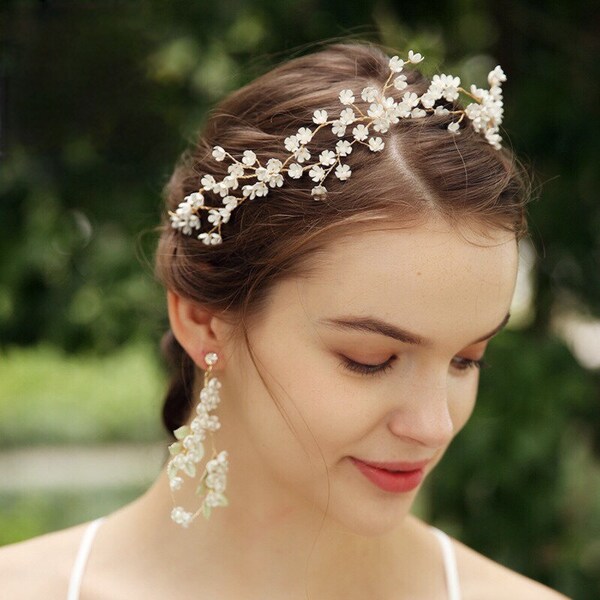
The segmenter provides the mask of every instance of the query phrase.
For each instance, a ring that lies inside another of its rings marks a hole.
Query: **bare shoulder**
[[[524,600],[570,600],[568,597],[538,582],[508,568],[492,560],[453,538],[452,540],[456,553],[463,600],[504,600],[508,598],[517,598]]]
[[[82,523],[65,529],[47,533],[36,537],[0,547],[0,581],[2,581],[2,590],[6,597],[27,600],[42,597],[49,600],[63,600],[67,597],[68,580],[86,523]]]

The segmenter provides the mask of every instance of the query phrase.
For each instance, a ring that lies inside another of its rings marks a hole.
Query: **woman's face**
[[[245,352],[237,348],[228,359],[222,396],[222,431],[230,456],[230,488],[248,477],[285,514],[315,507],[352,531],[371,536],[387,530],[408,513],[420,486],[407,492],[388,492],[375,485],[355,466],[350,456],[369,461],[430,461],[424,470],[426,477],[473,412],[480,370],[467,362],[482,359],[488,340],[476,342],[505,323],[515,285],[519,253],[514,236],[501,230],[487,229],[488,238],[469,230],[463,236],[440,220],[432,219],[407,229],[360,233],[336,243],[317,272],[309,278],[284,281],[275,288],[266,318],[249,333],[258,365],[284,414],[277,407]],[[361,327],[335,326],[333,321],[362,319],[386,325],[389,334],[396,328],[422,340],[418,344]],[[346,362],[388,366],[371,374],[355,373],[344,366]]]

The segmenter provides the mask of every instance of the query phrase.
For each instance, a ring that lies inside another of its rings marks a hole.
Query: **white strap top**
[[[107,518],[104,515],[89,523],[84,532],[78,551],[71,574],[69,583],[67,600],[79,600],[80,591],[83,574],[95,535],[100,525]],[[440,543],[444,564],[445,576],[448,592],[448,600],[461,600],[458,572],[454,547],[450,538],[446,533],[430,525],[431,529]]]
[[[95,535],[100,525],[105,520],[106,516],[98,518],[90,523],[85,530],[79,547],[70,577],[67,600],[79,600],[80,591],[83,574]]]
[[[448,600],[460,600],[461,597],[456,557],[454,547],[450,538],[446,533],[435,527],[431,526],[431,529],[436,536],[441,546],[443,557],[446,583],[448,591]]]

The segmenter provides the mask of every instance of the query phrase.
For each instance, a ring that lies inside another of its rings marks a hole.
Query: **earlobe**
[[[222,354],[220,344],[211,326],[214,315],[192,301],[178,295],[171,290],[167,290],[167,298],[168,312],[171,328],[176,339],[197,366],[206,371],[205,355],[209,352],[216,352],[221,358]]]

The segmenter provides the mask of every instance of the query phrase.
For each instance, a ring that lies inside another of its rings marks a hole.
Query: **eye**
[[[481,369],[491,366],[487,362],[482,359],[472,359],[461,357],[455,357],[452,361],[459,361],[454,364],[458,370],[466,370],[470,368],[477,368]]]
[[[339,365],[350,371],[359,373],[363,375],[369,375],[382,374],[387,370],[393,366],[391,364],[394,357],[393,356],[383,363],[376,365],[369,365],[356,362],[342,355],[342,361]]]

